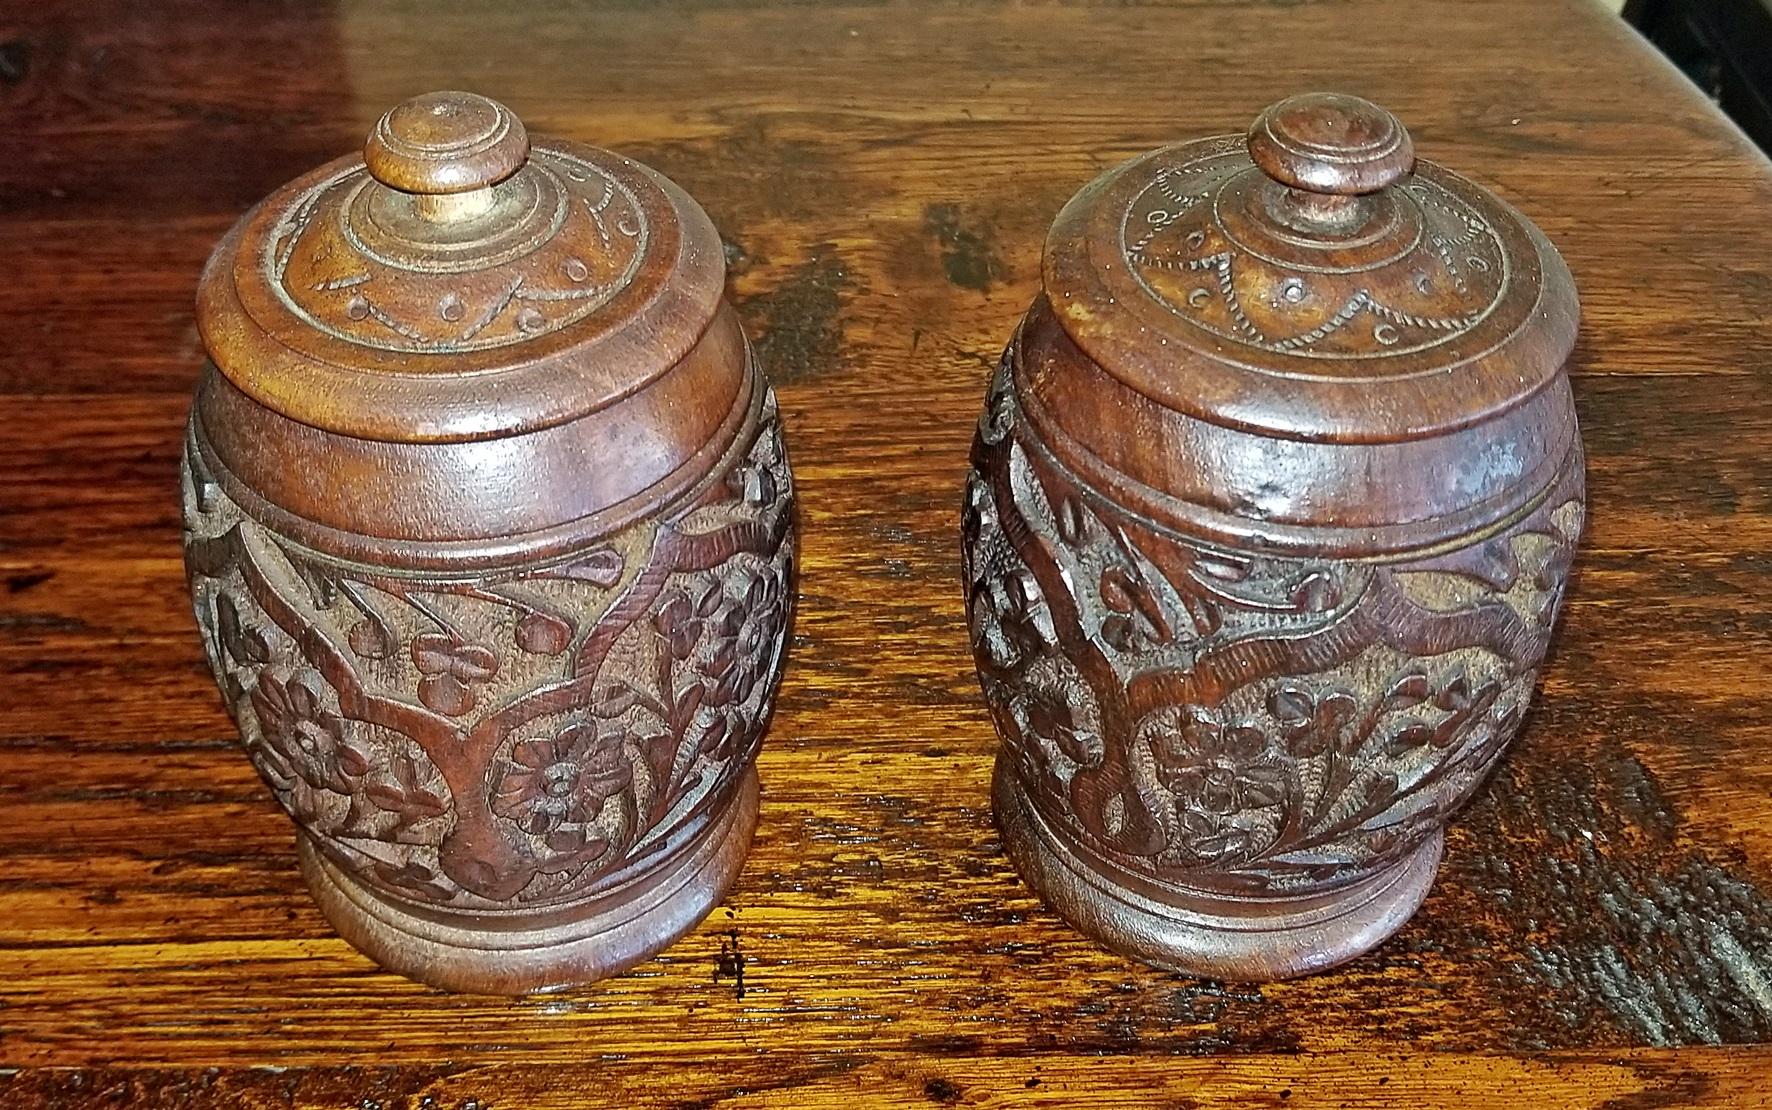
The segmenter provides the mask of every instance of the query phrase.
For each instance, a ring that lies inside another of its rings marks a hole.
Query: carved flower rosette
[[[183,469],[185,546],[194,607],[212,669],[253,763],[286,809],[327,857],[385,897],[459,911],[543,910],[613,891],[659,867],[727,808],[758,747],[781,665],[791,600],[793,487],[770,394],[731,461],[673,507],[549,562],[459,578],[342,561],[303,546],[248,515],[192,430]]]
[[[1003,743],[1001,766],[1051,833],[1080,854],[1156,885],[1228,895],[1289,897],[1338,890],[1394,866],[1424,845],[1479,786],[1523,720],[1561,603],[1584,510],[1579,450],[1539,501],[1511,520],[1449,546],[1373,559],[1322,559],[1254,554],[1191,538],[1118,508],[1059,461],[1022,418],[1013,388],[1014,344],[996,374],[977,435],[963,513],[964,581],[972,644],[983,690]]]

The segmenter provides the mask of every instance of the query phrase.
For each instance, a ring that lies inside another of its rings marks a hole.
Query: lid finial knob
[[[440,91],[412,98],[391,109],[378,121],[365,145],[365,164],[376,181],[389,188],[414,195],[417,210],[429,219],[448,220],[474,216],[491,206],[491,188],[520,170],[528,158],[529,140],[524,126],[508,108],[486,97],[459,91]]]
[[[1258,116],[1248,132],[1247,148],[1252,161],[1268,178],[1289,190],[1280,217],[1297,227],[1323,230],[1356,222],[1363,207],[1359,198],[1378,193],[1409,174],[1414,166],[1414,146],[1404,126],[1390,111],[1362,98],[1336,93],[1307,93],[1273,103]]]

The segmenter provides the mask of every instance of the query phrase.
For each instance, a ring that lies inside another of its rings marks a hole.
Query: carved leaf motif
[[[714,681],[704,697],[710,705],[721,706],[730,704],[735,700],[743,700],[739,686],[734,680],[734,676],[740,673],[739,652],[736,643],[730,638],[724,638],[714,645],[714,650],[704,669],[704,674]],[[741,692],[748,697],[748,689]]]
[[[1306,575],[1295,584],[1291,593],[1291,603],[1301,612],[1319,613],[1332,610],[1338,602],[1336,584],[1332,575],[1325,571],[1317,570]]]
[[[1102,572],[1099,589],[1102,601],[1109,608],[1117,613],[1124,614],[1132,613],[1135,609],[1133,594],[1134,587],[1125,568],[1115,565],[1107,568]]]
[[[1505,589],[1511,586],[1519,573],[1519,562],[1512,544],[1499,537],[1486,542],[1483,549],[1488,566],[1487,580],[1500,589]]]
[[[1207,576],[1224,582],[1235,583],[1245,581],[1250,574],[1250,564],[1222,559],[1206,555],[1197,555],[1193,564],[1195,570]]]
[[[445,814],[449,807],[446,800],[427,788],[420,780],[417,764],[408,754],[401,753],[390,762],[390,769],[395,781],[391,783],[382,781],[372,782],[365,787],[364,796],[381,809],[398,816],[396,829],[405,829],[420,821]]]
[[[1030,575],[1023,573],[1001,579],[1001,590],[992,594],[1000,631],[1006,645],[1013,654],[1002,662],[1006,665],[1013,665],[1037,654],[1049,647],[1049,640],[1035,616],[1036,608],[1045,604],[1039,588]]]
[[[662,792],[670,781],[678,747],[677,739],[669,734],[660,733],[647,736],[639,744],[652,779],[655,792]]]
[[[1027,727],[1037,736],[1050,742],[1070,760],[1084,768],[1100,763],[1099,739],[1079,721],[1073,708],[1060,691],[1041,688],[1027,699]]]
[[[1287,788],[1287,777],[1279,767],[1256,767],[1250,768],[1245,772],[1243,786],[1243,800],[1248,806],[1260,808],[1280,805],[1285,799]]]
[[[1393,734],[1386,749],[1387,753],[1392,756],[1399,756],[1427,746],[1434,741],[1435,730],[1423,721],[1411,718],[1403,722]]]
[[[289,557],[289,563],[309,591],[316,605],[322,609],[329,609],[337,602],[338,587],[332,572],[310,559],[299,557]]]
[[[1399,789],[1399,780],[1395,774],[1386,772],[1374,776],[1366,785],[1365,796],[1369,807],[1389,805],[1397,797]]]
[[[464,643],[449,636],[437,633],[425,633],[414,638],[411,657],[422,674],[454,674],[465,679],[478,681],[491,677],[497,671],[497,660],[491,651],[478,645]]]
[[[640,698],[631,687],[624,685],[603,687],[593,698],[590,709],[595,716],[605,720],[613,720],[622,716],[640,702]]]
[[[1462,668],[1448,679],[1434,697],[1434,704],[1441,709],[1452,712],[1462,711],[1471,704],[1471,693],[1468,679]]]
[[[741,499],[750,505],[767,505],[776,498],[778,491],[774,476],[766,466],[744,465],[734,469],[727,479],[728,488]]]
[[[470,686],[452,674],[426,675],[420,680],[418,690],[421,701],[429,708],[449,716],[461,716],[471,711],[475,705],[476,699]]]
[[[692,600],[682,588],[672,591],[654,618],[654,625],[669,645],[672,657],[679,662],[689,659],[696,644],[704,635],[706,624],[719,610],[724,596],[717,582],[706,587]]]
[[[592,836],[583,828],[563,828],[548,833],[543,839],[544,844],[556,854],[555,858],[542,863],[540,870],[547,872],[565,870],[585,862],[594,862],[606,854],[612,844],[607,838]]]
[[[1384,708],[1386,712],[1403,710],[1415,707],[1427,699],[1431,691],[1428,675],[1421,671],[1409,671],[1398,677],[1387,691]]]
[[[1268,744],[1267,735],[1258,727],[1248,724],[1240,724],[1227,728],[1224,732],[1223,752],[1229,757],[1236,760],[1254,760],[1260,758],[1265,754]]]
[[[730,757],[737,734],[736,725],[729,714],[721,712],[715,715],[701,734],[697,741],[696,748],[698,754],[714,760],[723,760]]]
[[[1124,652],[1135,650],[1138,644],[1134,623],[1124,615],[1117,614],[1104,619],[1101,625],[1101,635],[1103,640],[1117,650]]]
[[[1268,707],[1270,712],[1282,725],[1294,728],[1301,728],[1310,724],[1315,715],[1315,701],[1311,692],[1303,686],[1288,681],[1275,686],[1269,696]]]
[[[605,548],[592,552],[583,558],[564,566],[553,569],[548,576],[580,580],[599,587],[613,586],[620,580],[624,567],[624,560],[620,553],[612,549]]]
[[[1074,547],[1080,545],[1087,537],[1087,519],[1081,505],[1075,497],[1061,497],[1054,508],[1057,528],[1060,536],[1064,541]]]
[[[371,767],[368,757],[359,749],[347,743],[342,743],[338,750],[338,763],[343,774],[349,777],[358,777],[368,772]]]
[[[482,645],[466,643],[444,633],[423,633],[413,639],[410,655],[422,676],[418,689],[420,701],[437,712],[452,716],[460,716],[472,710],[477,702],[476,686],[494,677],[499,669],[496,654]]]
[[[516,643],[522,650],[535,654],[550,656],[560,655],[569,646],[573,632],[572,626],[565,620],[547,613],[532,612],[520,619],[516,625],[515,634]]]
[[[365,796],[383,810],[405,816],[409,814],[426,815],[435,815],[443,811],[443,803],[434,795],[424,792],[423,800],[405,793],[399,787],[383,783],[373,783],[365,788]],[[420,814],[420,810],[429,810],[433,812]]]
[[[436,901],[443,901],[452,897],[453,891],[438,881],[439,877],[427,867],[415,862],[393,863],[378,861],[373,866],[374,873],[389,885],[422,895]]]
[[[1223,622],[1223,614],[1218,605],[1208,599],[1192,594],[1182,594],[1182,602],[1194,625],[1196,632],[1202,637],[1209,637],[1219,630]]]
[[[1334,735],[1330,730],[1308,727],[1289,730],[1284,734],[1285,747],[1287,752],[1296,759],[1311,759],[1321,755],[1333,746]]]
[[[673,706],[670,719],[675,731],[680,735],[686,731],[695,713],[699,709],[707,695],[707,689],[700,685],[691,685],[678,697]]]
[[[1138,650],[1167,642],[1172,636],[1161,609],[1147,584],[1136,577],[1136,572],[1121,564],[1112,564],[1102,571],[1098,589],[1103,603],[1112,613],[1101,622],[1102,639],[1120,651]]]
[[[217,630],[222,643],[237,662],[243,665],[268,663],[272,657],[268,642],[263,634],[255,628],[248,627],[243,621],[236,602],[226,592],[217,595]]]
[[[1303,684],[1292,681],[1284,681],[1277,684],[1269,694],[1267,708],[1279,725],[1287,750],[1296,759],[1314,758],[1337,746],[1347,725],[1355,717],[1358,703],[1353,694],[1345,689],[1332,688],[1319,694]]]
[[[1324,695],[1318,703],[1317,720],[1321,725],[1331,728],[1338,728],[1353,720],[1357,710],[1358,702],[1352,693],[1343,689],[1333,689]]]
[[[366,618],[353,624],[347,633],[347,641],[352,650],[361,658],[375,660],[385,658],[393,653],[397,646],[388,630],[377,621]]]

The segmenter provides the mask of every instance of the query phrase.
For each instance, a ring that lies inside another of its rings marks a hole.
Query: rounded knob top
[[[527,161],[530,140],[522,123],[506,106],[480,95],[457,91],[440,91],[417,96],[396,106],[381,117],[367,141],[364,156],[370,174],[381,184],[403,192],[425,195],[459,194],[493,186],[517,172]]]
[[[1251,159],[1269,178],[1299,191],[1351,197],[1378,192],[1411,172],[1415,162],[1412,141],[1400,121],[1390,111],[1362,98],[1337,93],[1309,93],[1282,100],[1268,107],[1253,122],[1246,141]]]

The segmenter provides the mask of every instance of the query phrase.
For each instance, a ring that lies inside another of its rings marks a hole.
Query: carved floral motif
[[[185,459],[186,549],[194,603],[211,663],[253,761],[284,805],[337,863],[404,897],[462,908],[564,902],[648,868],[728,801],[758,744],[781,660],[791,597],[792,485],[770,396],[752,442],[728,472],[664,518],[647,521],[554,565],[470,579],[431,579],[336,561],[301,547],[246,516],[208,471],[195,431]]]
[[[498,669],[497,658],[491,650],[479,644],[464,642],[447,633],[425,633],[414,637],[411,644],[413,662],[422,676],[418,684],[418,696],[425,705],[439,712],[454,716],[463,715],[474,708],[476,701],[475,687],[495,677]]]
[[[1582,512],[1578,468],[1527,518],[1462,550],[1381,564],[1246,555],[1175,539],[1107,508],[1018,427],[1008,377],[1012,351],[1000,368],[981,423],[965,508],[964,570],[972,637],[983,688],[1004,741],[1008,767],[1045,820],[1061,834],[1117,865],[1153,879],[1232,891],[1281,891],[1351,882],[1400,859],[1423,842],[1476,787],[1522,719],[1562,596]]]
[[[532,835],[553,834],[562,824],[582,826],[596,821],[607,802],[632,784],[633,768],[625,753],[627,736],[623,731],[601,729],[595,720],[576,721],[550,737],[521,741],[513,747],[510,759],[495,771],[493,809],[500,815],[517,821]]]
[[[348,796],[356,789],[355,781],[373,766],[367,754],[346,738],[343,717],[322,703],[318,689],[325,685],[318,672],[304,668],[285,679],[268,670],[261,673],[251,689],[249,701],[258,718],[260,742],[257,751],[260,765],[271,780],[288,787],[298,778],[313,787]]]

